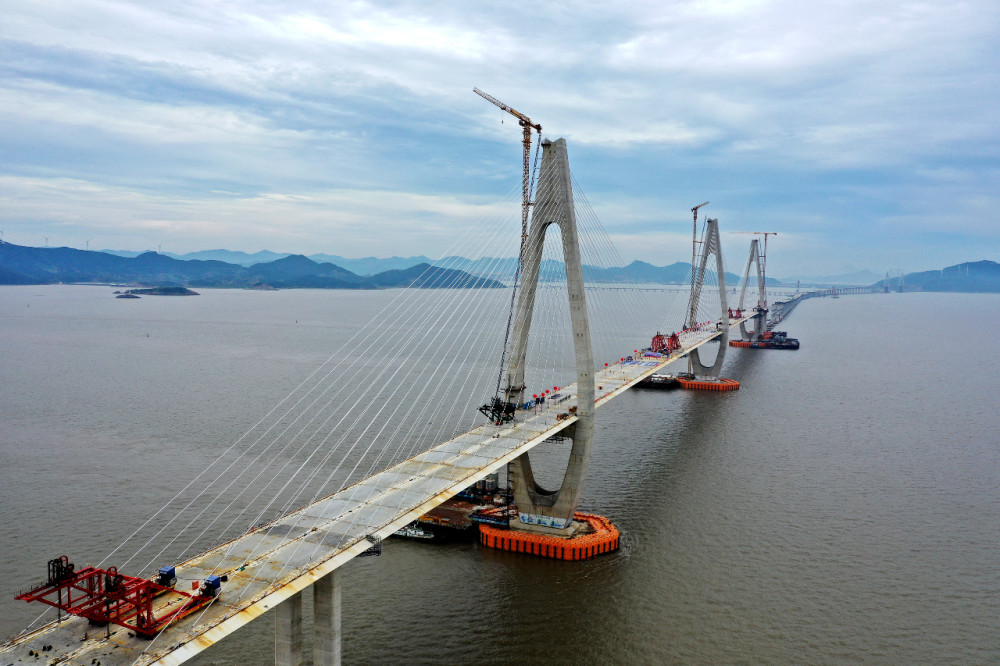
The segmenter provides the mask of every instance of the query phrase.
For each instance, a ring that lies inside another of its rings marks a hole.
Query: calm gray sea
[[[388,541],[381,557],[353,561],[342,572],[346,663],[999,663],[1000,657],[1000,363],[995,330],[1000,317],[1000,295],[892,294],[810,300],[798,307],[782,326],[803,342],[799,352],[729,349],[725,375],[742,381],[742,390],[731,394],[631,391],[598,413],[596,444],[581,508],[610,516],[624,534],[620,552],[583,563],[559,562],[483,549],[472,543],[437,545]],[[0,571],[0,636],[7,638],[34,621],[38,610],[12,598],[19,589],[43,577],[46,560],[64,553],[76,561],[99,561],[330,354],[331,348],[379,310],[394,292],[205,290],[201,297],[115,300],[105,286],[0,287]],[[267,616],[202,655],[198,664],[266,664],[272,659],[272,619]]]

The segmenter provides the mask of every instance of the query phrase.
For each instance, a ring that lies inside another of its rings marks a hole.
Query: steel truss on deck
[[[93,623],[103,625],[110,622],[151,638],[168,625],[211,602],[215,596],[207,586],[194,595],[144,579],[119,574],[114,566],[106,570],[88,566],[77,572],[66,556],[49,561],[49,579],[47,583],[27,592],[17,595],[17,600],[42,602],[73,615],[86,618]],[[159,617],[154,616],[153,599],[167,593],[177,597],[172,610]]]

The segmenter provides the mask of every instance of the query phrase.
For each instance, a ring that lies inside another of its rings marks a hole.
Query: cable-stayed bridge
[[[717,221],[707,221],[694,289],[684,305],[684,328],[677,333],[680,346],[664,357],[629,352],[597,369],[582,274],[577,223],[565,144],[561,141],[546,144],[532,224],[522,260],[521,289],[514,291],[499,377],[491,420],[412,455],[403,447],[395,456],[351,457],[359,438],[344,434],[352,443],[346,451],[330,444],[330,433],[363,431],[373,424],[351,418],[365,399],[357,398],[335,419],[320,410],[308,411],[321,397],[308,393],[295,404],[303,409],[266,427],[276,443],[299,432],[313,447],[306,460],[313,464],[337,449],[352,468],[343,487],[244,531],[227,542],[177,563],[172,573],[181,583],[162,580],[163,589],[82,569],[72,571],[50,566],[50,581],[27,593],[74,611],[79,617],[61,619],[28,633],[0,650],[0,658],[33,660],[35,654],[60,663],[181,663],[268,611],[277,612],[276,660],[295,664],[300,657],[301,591],[314,586],[317,602],[317,663],[339,663],[339,590],[335,570],[398,529],[507,463],[518,466],[517,505],[522,513],[544,517],[547,525],[534,528],[556,534],[566,530],[576,508],[587,461],[595,412],[644,379],[684,360],[697,378],[718,378],[730,328],[754,338],[763,332],[766,302],[759,262],[756,309],[742,307],[757,246],[751,245],[737,316],[729,316]],[[560,345],[572,353],[573,381],[554,387],[545,404],[528,399],[531,377],[530,330],[548,327],[540,318],[557,306],[545,301],[546,284],[542,274],[546,228],[560,227],[567,288],[563,296],[572,335]],[[559,490],[545,491],[532,482],[527,452],[555,436],[574,440],[569,469]],[[424,420],[413,415],[447,415],[448,406],[411,399],[385,402],[370,439],[410,440],[400,424]],[[340,380],[374,385],[392,382],[385,363],[362,363]],[[712,256],[716,262],[718,301],[701,297]],[[720,343],[714,364],[702,365],[700,352],[712,342]],[[120,625],[90,626],[85,618],[104,615],[121,619]],[[191,499],[199,518],[212,513]],[[368,360],[384,360],[386,346]],[[305,473],[323,466],[300,464]],[[445,367],[452,376],[463,372],[459,368]],[[289,473],[285,486],[298,477]],[[448,355],[454,363],[458,350]]]

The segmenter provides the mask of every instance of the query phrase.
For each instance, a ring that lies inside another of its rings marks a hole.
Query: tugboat
[[[767,333],[764,334],[765,341],[770,343],[768,348],[775,349],[786,349],[797,350],[800,346],[799,339],[787,337],[787,332],[781,331],[779,332],[771,332],[769,339]]]
[[[394,532],[392,536],[405,539],[429,541],[435,539],[435,535],[428,531],[413,523],[412,523]]]
[[[642,388],[658,388],[667,389],[678,388],[680,385],[677,378],[670,374],[653,374],[639,382],[636,386]]]

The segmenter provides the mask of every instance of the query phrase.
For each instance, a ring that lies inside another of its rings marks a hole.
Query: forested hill
[[[947,267],[943,269],[906,274],[903,278],[903,286],[905,290],[961,292],[1000,292],[1000,263],[987,260],[969,262]],[[890,286],[895,286],[899,280],[890,280]],[[884,285],[886,281],[881,281],[878,285]]]

